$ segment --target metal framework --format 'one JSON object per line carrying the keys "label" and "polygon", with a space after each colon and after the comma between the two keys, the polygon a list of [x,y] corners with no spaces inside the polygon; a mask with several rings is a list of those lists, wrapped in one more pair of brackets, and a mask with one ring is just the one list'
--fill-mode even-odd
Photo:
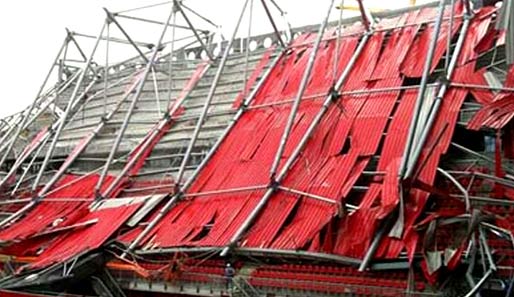
{"label": "metal framework", "polygon": [[[512,258],[497,254],[496,249],[508,254],[514,249],[512,230],[495,222],[508,216],[514,204],[514,143],[514,107],[507,104],[494,107],[514,94],[512,67],[501,35],[510,36],[514,15],[488,5],[482,11],[468,0],[439,2],[428,6],[434,13],[430,19],[416,18],[396,26],[384,20],[402,13],[386,12],[372,15],[362,0],[358,0],[358,18],[343,19],[344,1],[331,0],[320,25],[301,29],[301,33],[309,32],[311,38],[292,43],[297,29],[291,29],[284,10],[273,0],[244,0],[232,36],[217,45],[213,43],[215,33],[202,28],[206,24],[218,31],[220,26],[181,1],[175,0],[117,12],[105,11],[106,17],[99,33],[93,36],[69,30],[34,100],[26,109],[0,122],[0,167],[5,170],[0,182],[3,198],[0,202],[0,244],[13,245],[28,239],[92,229],[109,220],[115,230],[92,248],[115,256],[107,265],[110,271],[140,270],[139,280],[146,278],[138,262],[165,264],[164,270],[182,263],[176,258],[185,257],[200,261],[199,266],[213,258],[226,263],[237,257],[254,270],[263,271],[259,258],[273,258],[270,270],[286,269],[276,263],[302,261],[322,270],[332,265],[351,267],[351,275],[367,271],[380,279],[382,270],[408,270],[409,283],[404,294],[418,294],[413,274],[430,274],[445,265],[451,272],[453,263],[467,263],[465,296],[475,296],[487,286],[504,277],[504,263]],[[396,95],[375,152],[357,157],[347,180],[354,179],[340,201],[319,191],[286,182],[334,107],[346,115],[346,100],[359,103],[358,114],[367,102]],[[275,148],[259,144],[274,155],[268,168],[262,168],[270,182],[191,192],[246,114],[263,114],[280,109],[286,110]],[[279,193],[288,193],[294,203],[275,235],[289,228],[303,200],[325,206],[331,211],[316,236],[297,249],[272,247],[270,238],[259,247],[250,247],[245,240]],[[418,80],[409,80],[401,73],[402,84],[374,85],[378,80],[372,70],[364,85],[351,86],[355,69],[361,67],[366,51],[374,47],[379,58],[393,34],[403,29],[415,30],[409,47],[423,34],[424,59]],[[275,72],[295,49],[310,48],[294,91],[280,100],[254,104]],[[244,203],[223,228],[233,230],[223,243],[205,247],[201,242],[221,217],[222,210],[198,219],[203,214],[187,212],[186,206],[203,202],[206,208],[239,195],[248,195],[256,203],[246,212]],[[59,213],[39,231],[28,236],[16,234],[10,241],[3,238],[35,212],[50,205],[58,209],[77,208],[89,215],[69,225]],[[325,64],[331,86],[327,92],[308,93],[308,87],[320,70],[315,68],[325,43],[339,54],[348,39],[355,39],[355,49],[341,68],[341,55],[336,55]],[[369,237],[352,256],[324,247],[341,239],[338,232],[349,227],[351,219],[362,216],[363,234],[368,232],[366,224],[374,224]],[[379,164],[388,133],[401,133],[391,128],[404,108],[411,114],[402,127],[406,139],[399,162],[385,168]],[[183,212],[201,222],[178,243],[160,247],[157,237],[167,223],[173,224]],[[71,278],[91,254],[89,250],[79,250],[72,256],[44,267],[39,274]],[[153,43],[133,39],[123,25],[122,20],[158,25],[161,33]],[[384,241],[405,244],[410,231],[424,235],[413,251],[404,246],[399,256],[386,259]],[[453,89],[465,93],[455,124],[440,121]],[[256,285],[258,276],[238,280],[236,286],[247,296],[256,296],[274,283]],[[300,138],[293,135],[303,105],[320,103]],[[262,8],[273,30],[264,36],[252,36],[257,8]],[[165,21],[130,15],[136,10],[168,8]],[[115,64],[116,54],[111,43],[130,46],[138,56]],[[0,288],[32,286],[30,278],[18,278],[11,268],[11,276],[0,281]],[[478,129],[471,128],[481,112],[491,117],[502,108],[513,117],[480,124]],[[423,194],[434,202],[433,210],[423,204],[423,215],[412,219],[413,206]],[[471,40],[477,25],[494,31],[493,42]],[[448,247],[440,252],[438,232],[454,227],[462,231],[453,238],[442,238]],[[399,200],[372,219],[365,216],[384,204],[388,194]],[[483,149],[468,140],[454,137],[467,128],[483,143]],[[363,131],[349,131],[338,155],[345,155],[346,146],[355,147],[353,136]],[[460,73],[467,63],[474,63],[472,77],[464,80]],[[82,39],[95,39],[92,51],[86,54],[81,44]],[[421,176],[425,166],[434,166],[433,181]],[[110,278],[116,289],[106,287],[102,290],[124,293],[116,283],[125,279]],[[287,26],[282,32],[273,16],[278,11]],[[249,24],[243,38],[237,37],[246,16]],[[336,23],[328,22],[337,4],[340,9]],[[435,166],[428,158],[437,150],[442,150]],[[79,59],[69,57],[69,46],[77,48]],[[364,202],[365,197],[376,195],[385,201]],[[47,114],[53,115],[47,129],[41,123]],[[103,218],[100,214],[118,209],[126,210]],[[437,147],[449,133],[448,148]],[[428,272],[417,269],[417,262],[426,265]],[[121,222],[115,220],[130,211],[135,210]],[[266,37],[273,41],[271,48],[264,47]],[[101,47],[104,51],[102,64],[97,61]],[[378,61],[378,67],[388,68],[387,61]],[[295,268],[288,272],[310,274]],[[74,188],[76,196],[63,194]],[[409,109],[401,104],[412,99]],[[351,127],[361,118],[351,118]],[[94,283],[106,280],[95,276]],[[58,79],[49,87],[56,72]],[[172,40],[165,40],[169,29]],[[215,55],[216,46],[223,54]],[[287,145],[296,144],[286,153]]]}

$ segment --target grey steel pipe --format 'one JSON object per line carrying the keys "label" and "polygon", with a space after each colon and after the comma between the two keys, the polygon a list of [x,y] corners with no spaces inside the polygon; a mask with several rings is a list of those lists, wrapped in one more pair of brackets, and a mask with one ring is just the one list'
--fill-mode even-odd
{"label": "grey steel pipe", "polygon": [[109,48],[110,42],[110,22],[107,22],[107,37],[105,50],[106,50],[105,54],[104,77],[104,88],[103,101],[104,99],[103,115],[107,114],[106,110],[107,100],[107,93],[109,74],[109,54],[110,46]]}
{"label": "grey steel pipe", "polygon": [[[130,36],[119,23],[111,12],[105,8],[103,8],[106,13],[108,20],[112,21],[118,28],[121,32],[127,39],[129,42],[135,49],[144,61],[147,63],[149,62],[148,58],[145,55],[139,48],[135,42],[134,42]],[[155,47],[159,49],[160,44]],[[100,34],[101,38],[102,34]]]}
{"label": "grey steel pipe", "polygon": [[[117,17],[119,17],[133,20],[150,23],[153,24],[161,25],[165,25],[165,23],[164,22],[156,21],[148,19],[132,16],[125,15],[121,14],[113,14]],[[169,27],[183,29],[187,30],[191,30],[191,28],[186,26],[177,25],[172,23],[173,24],[168,24]],[[202,32],[208,32],[208,30],[199,30]],[[168,2],[170,3],[174,2],[172,1]]]}
{"label": "grey steel pipe", "polygon": [[[9,127],[7,131],[5,133],[0,140],[0,143],[5,143],[6,140],[14,130],[20,123],[23,119],[23,112],[21,112],[16,115],[16,118],[10,126],[9,124]],[[0,153],[4,149],[3,145],[1,149],[0,147]]]}
{"label": "grey steel pipe", "polygon": [[471,208],[469,195],[468,191],[464,188],[462,184],[458,182],[458,180],[454,178],[451,174],[441,168],[437,168],[437,171],[444,175],[447,179],[451,181],[462,193],[464,197],[466,210],[468,212],[470,212]]}
{"label": "grey steel pipe", "polygon": [[[172,27],[171,35],[170,52],[169,57],[168,74],[169,72],[168,79],[168,88],[167,109],[170,106],[172,98],[173,79],[172,74],[173,76],[173,60],[175,48],[175,37],[176,31],[175,27]],[[176,24],[176,11],[174,11],[173,14],[172,24]]]}
{"label": "grey steel pipe", "polygon": [[230,51],[235,39],[245,11],[248,4],[249,0],[246,0],[244,3],[243,8],[239,17],[238,21],[234,30],[231,38],[226,47],[223,55],[212,83],[208,94],[203,107],[201,114],[199,118],[183,159],[176,180],[179,185],[182,179],[188,162],[192,151],[204,122],[209,110],[211,102],[214,96],[220,79],[226,63],[230,54]]}
{"label": "grey steel pipe", "polygon": [[[82,85],[90,67],[95,53],[100,41],[104,31],[106,27],[106,23],[104,22],[94,46],[90,55],[79,78],[70,98],[65,111],[57,128],[55,135],[47,152],[44,160],[38,175],[33,185],[33,190],[35,190],[49,162],[54,150],[61,132],[66,123],[66,121],[71,111],[75,101],[79,93],[80,88]],[[93,87],[92,86],[95,81],[94,79],[91,84],[87,88]],[[35,197],[35,199],[39,199],[39,197]],[[87,90],[83,93],[86,94]]]}
{"label": "grey steel pipe", "polygon": [[[243,90],[242,97],[245,98],[246,96],[246,87],[248,79],[248,65],[250,48],[251,33],[252,25],[253,13],[254,1],[250,0],[249,18],[247,35],[246,40],[245,57],[245,61],[243,78],[242,87],[243,85]],[[242,45],[241,48],[243,47]]]}
{"label": "grey steel pipe", "polygon": [[[83,94],[76,100],[73,99],[77,97],[75,93],[71,97],[67,107],[55,132],[54,138],[53,138],[49,148],[46,154],[38,174],[33,184],[32,190],[35,191],[49,163],[52,156],[57,143],[59,137],[67,121],[66,121],[68,117],[70,112],[73,108],[75,106],[74,101],[78,102],[86,95],[96,82],[96,78],[94,78],[86,88]],[[76,85],[76,91],[80,87],[81,83]],[[87,73],[87,65],[83,72],[83,73]],[[34,197],[38,199],[42,197]]]}
{"label": "grey steel pipe", "polygon": [[[126,45],[130,45],[132,44],[128,41],[123,39],[119,39],[114,37],[105,36],[101,36],[102,40],[104,40]],[[82,33],[74,32],[71,33],[75,36],[86,38],[96,39],[98,37],[90,35]],[[134,41],[135,44],[139,46],[150,47],[151,47],[154,45],[143,42]]]}
{"label": "grey steel pipe", "polygon": [[382,226],[375,235],[362,261],[359,266],[358,271],[361,272],[365,271],[369,265],[375,252],[378,248],[382,238],[385,233],[390,229],[394,222],[394,220],[390,217],[385,220]]}
{"label": "grey steel pipe", "polygon": [[33,165],[35,161],[41,153],[41,152],[45,145],[50,139],[50,137],[49,137],[44,140],[44,143],[41,144],[35,153],[33,157],[27,166],[24,170],[19,180],[11,192],[11,196],[13,196],[18,189],[25,178],[30,169]]}
{"label": "grey steel pipe", "polygon": [[445,0],[440,0],[438,10],[438,14],[435,25],[435,29],[432,35],[425,63],[419,90],[414,109],[413,114],[409,128],[407,142],[406,140],[406,145],[399,171],[399,175],[403,180],[411,152],[416,132],[419,116],[421,112],[425,92],[430,72],[432,66],[432,62],[437,42],[441,27],[442,20],[444,16]]}
{"label": "grey steel pipe", "polygon": [[[195,179],[210,160],[228,134],[235,125],[239,119],[244,113],[257,94],[257,93],[262,87],[274,68],[284,55],[284,51],[282,51],[280,55],[277,56],[265,72],[257,85],[239,108],[233,119],[227,127],[206,156],[192,174],[191,176],[181,188],[179,192],[174,194],[160,210],[156,216],[130,245],[127,250],[130,251],[134,250],[142,239],[146,237],[149,233],[160,221],[180,198],[193,182]],[[125,251],[122,256],[123,257],[127,256]]]}
{"label": "grey steel pipe", "polygon": [[[436,97],[433,105],[429,113],[428,120],[417,144],[411,156],[409,151],[407,156],[406,170],[403,177],[405,179],[411,177],[419,157],[430,132],[433,124],[436,118],[443,99],[448,89],[448,84],[442,84]],[[471,17],[467,16],[464,20],[458,41],[448,68],[448,72],[445,80],[450,81],[457,64],[460,53],[471,22]]]}
{"label": "grey steel pipe", "polygon": [[465,296],[466,297],[470,297],[475,296],[483,285],[493,273],[493,269],[489,269],[479,281],[476,285],[476,286],[471,289]]}
{"label": "grey steel pipe", "polygon": [[284,131],[281,137],[279,145],[274,160],[270,169],[270,180],[273,182],[288,139],[291,132],[300,103],[309,82],[314,64],[319,48],[319,46],[323,37],[334,2],[334,0],[332,0],[327,13],[318,31],[318,35],[311,51],[308,62],[303,74],[295,100],[293,102]]}
{"label": "grey steel pipe", "polygon": [[269,9],[266,3],[265,4],[265,0],[261,0],[261,2],[266,13],[272,26],[277,39],[279,42],[282,48],[285,48],[286,46],[283,40],[282,41],[282,37],[280,34]]}
{"label": "grey steel pipe", "polygon": [[95,129],[89,134],[87,139],[82,146],[71,159],[67,162],[62,164],[59,169],[45,185],[38,194],[38,196],[43,197],[66,171],[67,171],[69,167],[87,147],[103,128],[106,124],[117,112],[130,96],[137,85],[135,83],[126,93],[113,109],[103,118],[100,121]]}
{"label": "grey steel pipe", "polygon": [[58,61],[58,60],[67,44],[70,40],[68,34],[65,39],[53,62],[51,67],[46,76],[43,83],[40,88],[34,100],[28,109],[26,115],[22,119],[21,123],[19,124],[17,129],[9,145],[3,155],[0,161],[0,168],[4,164],[9,155],[13,148],[17,140],[29,118],[41,95],[52,73],[54,68]]}
{"label": "grey steel pipe", "polygon": [[[166,117],[159,122],[158,128],[152,131],[150,135],[138,150],[136,154],[124,167],[107,189],[102,193],[102,197],[108,197],[120,182],[124,178],[127,173],[138,160],[161,130],[172,120],[172,116],[178,109],[183,101],[179,104],[175,104],[173,109],[165,112],[170,115]],[[209,65],[200,73],[202,78],[208,70],[210,65]],[[187,98],[190,93],[193,90],[191,89],[188,94],[186,94],[184,98]]]}
{"label": "grey steel pipe", "polygon": [[[173,0],[174,6],[181,14],[190,28],[193,32],[201,46],[205,51],[207,55],[211,61],[214,61],[215,59],[212,55],[211,51],[207,48],[204,42],[200,36],[199,35],[197,31],[194,27],[192,23],[187,16],[180,5],[180,4],[177,0]],[[239,26],[240,20],[237,25],[238,28]],[[246,3],[245,6],[246,8]]]}
{"label": "grey steel pipe", "polygon": [[95,191],[98,199],[100,199],[100,189],[105,179],[115,155],[118,149],[127,127],[133,112],[137,104],[142,93],[143,88],[146,81],[156,59],[157,55],[159,51],[165,34],[168,27],[167,25],[170,21],[173,14],[173,8],[172,8],[159,38],[156,45],[153,50],[150,60],[148,60],[144,73],[140,82],[138,88],[124,119],[124,121],[118,133],[109,155],[107,159],[101,175],[95,187]]}
{"label": "grey steel pipe", "polygon": [[[298,157],[317,126],[327,111],[333,101],[333,97],[331,93],[325,100],[323,105],[310,125],[297,146],[295,148],[291,155],[284,165],[281,171],[278,175],[275,181],[276,183],[280,183]],[[239,240],[244,233],[248,229],[250,225],[256,218],[269,199],[275,191],[275,188],[270,187],[259,202],[233,236],[227,246],[222,251],[221,255],[224,256],[229,252],[232,247],[236,245]],[[350,74],[353,67],[369,39],[371,32],[367,32],[363,37],[354,53],[334,87],[337,90],[341,89]]]}

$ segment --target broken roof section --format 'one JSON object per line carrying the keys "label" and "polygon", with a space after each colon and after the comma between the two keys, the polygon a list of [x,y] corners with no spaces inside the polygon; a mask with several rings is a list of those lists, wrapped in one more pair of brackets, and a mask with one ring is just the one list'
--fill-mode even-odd
{"label": "broken roof section", "polygon": [[[96,152],[105,165],[66,189],[71,197],[69,217],[78,217],[57,228],[51,225],[69,207],[45,195],[66,182],[64,174],[72,165],[86,167],[80,158],[101,129],[115,116],[119,101],[106,117],[100,119],[79,143],[42,189],[36,181],[34,200],[1,224],[10,252],[25,248],[30,236],[63,233],[54,241],[49,241],[31,267],[37,268],[72,259],[101,246],[113,236],[127,247],[119,255],[125,258],[134,253],[157,255],[170,252],[218,251],[222,254],[305,255],[318,259],[335,259],[367,270],[371,261],[414,261],[417,255],[424,256],[429,277],[442,265],[431,265],[441,259],[441,248],[424,245],[432,240],[440,218],[462,218],[472,230],[461,242],[447,241],[450,252],[443,261],[448,268],[454,268],[467,244],[483,233],[483,228],[493,228],[497,218],[488,216],[478,220],[475,210],[484,201],[502,204],[512,198],[514,187],[506,160],[512,157],[512,67],[507,69],[505,80],[496,75],[498,65],[507,65],[498,49],[502,47],[502,31],[495,26],[499,7],[489,6],[468,10],[466,1],[449,6],[442,1],[439,7],[425,7],[374,22],[368,18],[339,30],[327,27],[326,18],[318,31],[299,34],[283,49],[278,45],[268,49],[230,55],[234,37],[228,42],[220,59],[211,65],[199,61],[182,83],[178,97],[170,96],[163,116],[152,121],[136,141],[127,143],[129,153],[127,158],[118,157],[124,134],[134,132],[128,125],[156,58],[157,51],[151,56],[142,77],[140,72],[130,73],[131,82],[123,89],[121,101],[131,98],[122,122],[109,141],[116,139],[108,152]],[[494,159],[486,166],[442,162],[454,146],[473,154],[473,150],[454,143],[460,132],[484,127],[507,131],[493,136]],[[168,197],[151,209],[138,224],[126,224],[140,204],[81,212],[87,203],[73,200],[79,198],[96,199],[111,202],[137,193],[132,185],[140,185],[139,192],[166,192]],[[152,170],[153,161],[170,157],[157,154],[167,150],[167,140],[182,138],[180,153],[174,153],[175,174],[169,176],[170,168]],[[254,69],[246,67],[243,79],[230,92],[218,91],[225,77],[229,87],[243,60],[247,66],[252,58]],[[494,189],[477,198],[471,195],[477,179],[493,180]],[[8,189],[17,188],[20,177],[13,172],[1,182]],[[31,218],[48,211],[36,230],[26,231]],[[480,141],[490,141],[491,133],[481,130]],[[471,120],[464,118],[469,106],[474,107]],[[28,147],[35,152],[42,134],[38,134],[36,144]],[[86,234],[92,241],[77,244]],[[461,172],[474,177],[467,180],[461,178]],[[82,198],[74,189],[87,193]],[[445,208],[455,199],[450,212]],[[481,239],[481,246],[488,244],[486,239]],[[110,167],[118,161],[121,167]]]}

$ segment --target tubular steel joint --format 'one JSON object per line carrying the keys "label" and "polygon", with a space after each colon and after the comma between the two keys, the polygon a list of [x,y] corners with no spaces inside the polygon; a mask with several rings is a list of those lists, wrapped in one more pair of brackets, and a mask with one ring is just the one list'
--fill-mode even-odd
{"label": "tubular steel joint", "polygon": [[341,93],[336,90],[335,86],[334,84],[329,92],[329,95],[333,103],[337,102],[342,97]]}
{"label": "tubular steel joint", "polygon": [[268,186],[268,189],[273,189],[274,191],[278,189],[280,186],[280,182],[279,182],[273,177],[272,177]]}

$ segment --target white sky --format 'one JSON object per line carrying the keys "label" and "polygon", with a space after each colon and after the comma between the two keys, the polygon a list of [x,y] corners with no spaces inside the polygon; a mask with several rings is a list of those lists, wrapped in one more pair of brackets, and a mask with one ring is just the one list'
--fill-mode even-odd
{"label": "white sky", "polygon": [[[0,52],[2,71],[0,71],[0,118],[19,111],[32,102],[65,36],[65,27],[77,32],[93,35],[97,35],[105,19],[104,6],[113,12],[162,2],[165,0],[72,0],[19,0],[15,1],[4,1],[0,10],[0,34],[2,41]],[[185,4],[222,26],[224,35],[230,36],[243,4],[243,0],[185,0]],[[306,1],[290,0],[275,0],[288,14],[288,18],[293,27],[321,22],[328,8],[329,0]],[[151,43],[155,43],[162,26],[156,25],[144,25],[130,20],[120,19],[121,24],[135,40]],[[255,4],[253,28],[254,33],[264,33],[272,31],[259,0],[254,0]],[[165,21],[171,4],[128,14]],[[382,8],[393,9],[407,5],[410,0],[365,0],[366,4],[373,9]],[[127,58],[137,53],[131,48],[124,45],[115,45],[111,43],[111,61]],[[94,40],[81,38],[77,40],[88,55]],[[101,43],[99,49],[97,62],[102,65],[105,60],[105,43]],[[208,24],[191,16],[194,23],[206,29],[211,29]],[[121,37],[120,33],[111,25],[111,36]],[[333,8],[331,19],[338,19],[339,12]],[[245,36],[248,27],[244,25],[240,31]],[[279,26],[284,27],[277,14],[276,15]],[[177,18],[179,24],[185,24],[182,19]],[[352,1],[348,0],[344,2],[352,6]],[[78,56],[70,51],[70,56]],[[177,35],[186,34],[177,31]],[[350,13],[345,11],[345,16]]]}

